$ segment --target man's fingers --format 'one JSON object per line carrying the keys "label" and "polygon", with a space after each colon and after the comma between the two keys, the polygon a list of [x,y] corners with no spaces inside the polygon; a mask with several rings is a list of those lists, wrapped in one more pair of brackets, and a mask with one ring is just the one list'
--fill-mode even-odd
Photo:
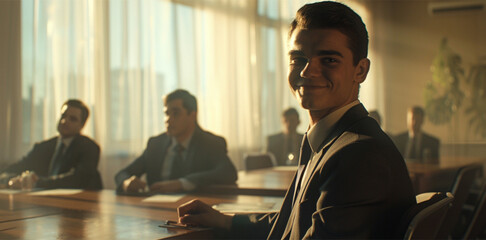
{"label": "man's fingers", "polygon": [[124,181],[127,181],[127,185],[126,190],[130,192],[137,192],[141,189],[145,189],[146,183],[138,178],[137,178],[133,176],[132,177]]}
{"label": "man's fingers", "polygon": [[203,212],[206,206],[210,208],[210,207],[201,201],[197,199],[195,199],[179,206],[177,210],[178,210],[178,216],[181,217],[187,214],[195,214]]}
{"label": "man's fingers", "polygon": [[142,181],[137,181],[136,184],[138,188],[144,189],[146,185],[146,183]]}
{"label": "man's fingers", "polygon": [[195,215],[186,215],[182,217],[179,218],[180,223],[188,225],[201,226],[210,226],[207,224],[212,222],[210,221],[206,221],[208,220],[206,216],[208,214],[197,214]]}

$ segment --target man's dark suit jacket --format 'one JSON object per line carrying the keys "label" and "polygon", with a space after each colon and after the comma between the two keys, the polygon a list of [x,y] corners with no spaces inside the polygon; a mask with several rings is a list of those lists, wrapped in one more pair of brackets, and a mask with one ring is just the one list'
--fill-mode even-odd
{"label": "man's dark suit jacket", "polygon": [[[269,152],[273,154],[274,155],[278,165],[287,165],[287,158],[288,158],[285,154],[285,150],[287,147],[285,145],[285,134],[283,133],[280,133],[269,136],[267,139],[267,152]],[[300,146],[303,136],[302,134],[297,134],[297,138],[296,138],[294,155],[296,159],[295,161],[297,164],[298,160]]]}
{"label": "man's dark suit jacket", "polygon": [[[415,160],[425,163],[439,163],[439,152],[440,140],[432,136],[422,132],[422,136],[421,143],[418,153],[419,153],[419,158]],[[394,139],[396,145],[398,149],[402,154],[406,158],[407,145],[409,140],[409,136],[408,132],[404,132],[395,136]],[[425,152],[429,152],[426,155]],[[424,159],[425,156],[428,159]]]}
{"label": "man's dark suit jacket", "polygon": [[367,110],[360,104],[349,109],[338,122],[328,138],[321,145],[317,151],[316,156],[308,167],[312,170],[307,179],[303,179],[302,191],[297,195],[293,206],[293,197],[296,182],[295,178],[285,197],[281,210],[276,214],[268,214],[262,217],[251,215],[236,215],[233,220],[231,233],[241,238],[297,239],[314,238],[324,239],[347,238],[353,239],[374,238],[394,238],[399,222],[406,209],[416,203],[415,196],[405,163],[403,159],[391,140],[381,129],[375,120],[367,116]]}
{"label": "man's dark suit jacket", "polygon": [[[187,168],[183,174],[184,178],[197,186],[203,186],[213,184],[230,184],[235,182],[237,178],[236,169],[227,155],[227,149],[225,139],[202,130],[201,128],[197,127],[194,132],[188,148],[188,153],[185,161]],[[156,182],[164,180],[161,177],[163,162],[166,161],[165,157],[168,149],[171,143],[171,137],[164,133],[160,135],[149,139],[147,146],[142,155],[128,166],[116,174],[115,179],[118,191],[122,190],[123,181],[133,175],[139,177],[145,174],[149,186]]]}
{"label": "man's dark suit jacket", "polygon": [[102,188],[102,181],[99,173],[97,169],[100,155],[100,148],[94,141],[87,137],[82,135],[76,135],[62,157],[59,170],[60,174],[54,176],[48,177],[50,164],[56,149],[58,137],[54,137],[48,140],[35,144],[33,148],[22,160],[7,167],[2,172],[12,175],[17,175],[27,170],[35,172],[40,178],[36,186],[40,188],[75,188],[97,190]]}

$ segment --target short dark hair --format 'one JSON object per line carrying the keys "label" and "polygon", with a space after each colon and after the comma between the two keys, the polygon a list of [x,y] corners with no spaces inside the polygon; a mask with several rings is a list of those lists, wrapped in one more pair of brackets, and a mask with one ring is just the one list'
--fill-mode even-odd
{"label": "short dark hair", "polygon": [[282,114],[282,116],[286,118],[292,115],[297,115],[295,116],[299,117],[299,115],[298,111],[294,108],[289,108],[285,110],[284,111]]}
{"label": "short dark hair", "polygon": [[408,109],[413,112],[415,114],[417,114],[421,116],[422,118],[425,117],[425,112],[423,108],[419,106],[413,106]]}
{"label": "short dark hair", "polygon": [[368,51],[368,41],[369,43],[368,33],[365,25],[359,15],[350,8],[342,3],[327,1],[307,4],[300,8],[290,26],[289,35],[289,40],[296,28],[299,27],[303,29],[318,29],[325,28],[336,29],[338,30],[348,37],[348,41],[349,47],[353,54],[353,62],[356,66],[360,60],[367,57]]}
{"label": "short dark hair", "polygon": [[89,109],[86,104],[81,101],[82,100],[74,99],[69,99],[63,104],[61,108],[65,106],[78,108],[79,109],[81,110],[81,122],[83,126],[86,122],[89,116]]}
{"label": "short dark hair", "polygon": [[178,89],[168,94],[164,97],[164,105],[167,105],[168,102],[178,99],[181,99],[183,103],[183,107],[190,113],[194,111],[198,112],[197,111],[197,99],[186,90],[182,89]]}

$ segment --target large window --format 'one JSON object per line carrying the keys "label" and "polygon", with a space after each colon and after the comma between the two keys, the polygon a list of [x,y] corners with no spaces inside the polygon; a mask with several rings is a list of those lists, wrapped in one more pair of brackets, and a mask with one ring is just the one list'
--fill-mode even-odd
{"label": "large window", "polygon": [[[92,114],[83,132],[100,142],[104,154],[136,155],[141,153],[149,137],[164,131],[162,96],[178,88],[185,88],[197,96],[199,105],[198,119],[202,127],[226,138],[232,158],[237,164],[244,152],[263,150],[266,135],[280,131],[280,113],[287,107],[297,105],[288,88],[286,79],[287,65],[286,46],[288,25],[299,7],[307,1],[293,0],[282,1],[276,0],[147,0],[139,1],[117,0],[23,0],[22,4],[23,122],[23,139],[27,149],[34,142],[55,135],[61,104],[69,98],[80,98],[90,106]],[[306,130],[307,118],[302,110],[300,132]]]}

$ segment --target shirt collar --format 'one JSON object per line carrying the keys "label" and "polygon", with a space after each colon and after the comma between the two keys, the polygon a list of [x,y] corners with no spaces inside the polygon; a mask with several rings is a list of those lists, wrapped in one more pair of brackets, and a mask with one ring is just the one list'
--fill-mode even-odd
{"label": "shirt collar", "polygon": [[310,146],[313,152],[317,152],[319,147],[323,142],[329,135],[337,123],[348,110],[354,106],[360,104],[360,100],[356,100],[344,106],[329,114],[320,120],[312,127],[307,131],[307,135]]}
{"label": "shirt collar", "polygon": [[64,149],[67,149],[70,145],[74,139],[74,137],[64,138],[63,139],[60,135],[57,140],[57,145],[55,146],[60,146],[61,142],[63,143],[65,147]]}
{"label": "shirt collar", "polygon": [[408,131],[409,138],[420,137],[422,136],[422,131],[420,131],[415,134],[411,131]]}
{"label": "shirt collar", "polygon": [[[194,134],[194,130],[193,133],[185,140],[181,143],[179,144],[181,145],[185,148],[183,149],[188,149],[190,142]],[[173,137],[172,136],[171,141],[172,141],[171,146],[173,148],[178,144],[177,140]]]}

